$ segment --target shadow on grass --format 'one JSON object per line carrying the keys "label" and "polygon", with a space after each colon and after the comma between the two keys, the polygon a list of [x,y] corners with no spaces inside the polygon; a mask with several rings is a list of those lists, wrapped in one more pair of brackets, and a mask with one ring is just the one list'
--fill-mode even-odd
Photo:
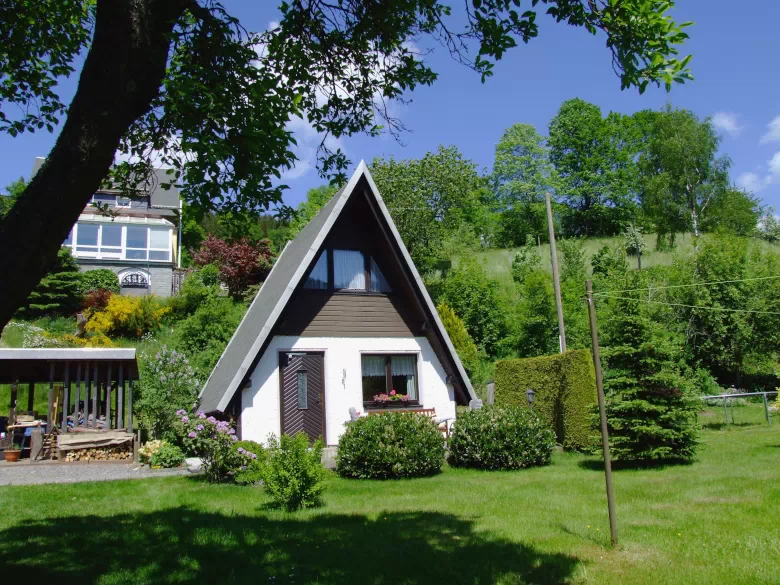
{"label": "shadow on grass", "polygon": [[750,422],[732,422],[728,424],[724,422],[720,422],[716,423],[702,423],[702,429],[717,431],[723,430],[731,428],[742,428],[759,426],[762,423]]}
{"label": "shadow on grass", "polygon": [[[696,461],[679,459],[681,460],[645,461],[612,461],[612,471],[631,470],[663,470],[672,467],[683,467],[692,465]],[[600,459],[586,459],[578,462],[578,466],[583,469],[594,471],[604,471],[604,462]]]}
{"label": "shadow on grass", "polygon": [[534,585],[563,583],[571,577],[579,560],[572,556],[539,552],[531,547],[475,530],[471,521],[453,515],[427,512],[402,513],[386,512],[374,519],[361,515],[290,515],[271,518],[263,516],[229,515],[181,507],[163,511],[123,514],[109,517],[83,516],[52,518],[13,527],[0,532],[0,562],[5,583],[24,578],[24,582],[97,584],[228,583],[274,584],[403,584],[445,583]]}

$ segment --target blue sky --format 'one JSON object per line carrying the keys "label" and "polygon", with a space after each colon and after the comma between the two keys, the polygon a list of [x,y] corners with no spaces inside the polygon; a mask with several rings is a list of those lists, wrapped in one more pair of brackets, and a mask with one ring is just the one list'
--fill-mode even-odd
{"label": "blue sky", "polygon": [[[549,122],[563,101],[576,96],[599,105],[605,114],[610,111],[628,113],[647,108],[657,109],[667,103],[692,110],[702,117],[710,115],[723,136],[722,152],[732,158],[731,180],[755,192],[765,203],[780,208],[780,81],[777,75],[777,57],[780,53],[780,38],[775,29],[780,17],[780,2],[750,2],[736,10],[732,0],[683,0],[674,10],[677,21],[693,20],[696,24],[688,30],[691,38],[683,48],[683,54],[692,53],[693,82],[672,88],[671,93],[651,88],[641,97],[636,90],[620,91],[619,79],[613,74],[603,35],[593,37],[584,31],[558,24],[540,14],[540,35],[529,44],[515,48],[496,68],[495,76],[483,85],[476,74],[451,60],[441,48],[427,58],[440,78],[431,88],[420,88],[410,95],[411,103],[397,108],[398,115],[411,132],[402,135],[403,146],[388,136],[377,138],[358,136],[342,139],[340,144],[354,164],[382,155],[414,159],[442,144],[455,146],[484,169],[492,167],[494,147],[506,127],[519,122],[533,124],[545,135]],[[46,156],[56,136],[42,133],[14,138],[0,134],[0,186],[22,176],[28,179],[34,156]],[[313,164],[314,149],[319,139],[301,123],[297,124],[301,165],[284,177],[290,188],[284,200],[293,205],[305,198],[306,190],[322,183]],[[250,30],[264,29],[278,16],[273,3],[224,0],[224,4]],[[76,83],[73,79],[62,82],[62,94],[70,97]],[[434,46],[421,39],[420,47]]]}

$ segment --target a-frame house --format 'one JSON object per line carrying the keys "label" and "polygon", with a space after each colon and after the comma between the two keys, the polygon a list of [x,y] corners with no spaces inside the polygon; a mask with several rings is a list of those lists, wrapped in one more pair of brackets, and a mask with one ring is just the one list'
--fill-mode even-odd
{"label": "a-frame house", "polygon": [[455,404],[467,405],[474,396],[471,384],[417,271],[365,164],[361,162],[351,179],[285,247],[200,393],[199,406],[204,412],[229,414],[237,418],[241,438],[263,442],[268,434],[307,432],[313,439],[321,435],[328,445],[336,445],[353,408],[362,413],[380,407],[373,397],[382,394],[406,395],[404,402],[392,402],[395,408],[435,409],[437,418],[455,418]]}

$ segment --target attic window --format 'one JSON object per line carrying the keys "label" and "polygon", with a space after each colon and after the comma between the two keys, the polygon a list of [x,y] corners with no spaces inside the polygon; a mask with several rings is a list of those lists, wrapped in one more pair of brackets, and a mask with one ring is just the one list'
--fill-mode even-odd
{"label": "attic window", "polygon": [[370,275],[371,283],[371,292],[377,292],[386,293],[393,292],[383,273],[373,258],[371,258],[371,271]]}
{"label": "attic window", "polygon": [[304,285],[304,288],[322,290],[327,290],[328,286],[328,262],[327,253],[322,252],[314,267],[308,277]]}
{"label": "attic window", "polygon": [[334,288],[342,290],[366,290],[366,280],[364,256],[362,252],[355,250],[333,250],[334,272]]}

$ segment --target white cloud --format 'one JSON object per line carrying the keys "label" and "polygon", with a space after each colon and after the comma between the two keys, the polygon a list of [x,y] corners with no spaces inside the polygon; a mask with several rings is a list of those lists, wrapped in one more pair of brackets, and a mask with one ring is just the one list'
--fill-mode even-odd
{"label": "white cloud", "polygon": [[743,128],[738,122],[738,115],[732,112],[716,112],[712,117],[711,122],[716,129],[726,132],[732,136],[737,136]]}
{"label": "white cloud", "polygon": [[744,172],[736,180],[736,184],[746,191],[756,193],[762,190],[766,185],[765,179],[761,178],[758,174],[751,172]]}
{"label": "white cloud", "polygon": [[[298,159],[292,168],[281,171],[281,179],[290,181],[302,177],[316,167],[317,150],[323,140],[323,134],[318,132],[306,118],[293,117],[286,125],[286,129],[294,134],[297,144],[293,149]],[[329,135],[325,139],[324,143],[327,148],[334,152],[339,148],[344,150],[342,141]]]}
{"label": "white cloud", "polygon": [[756,193],[773,184],[780,183],[780,151],[777,151],[767,163],[768,172],[762,176],[753,172],[746,172],[741,174],[736,180],[736,184],[747,191]]}
{"label": "white cloud", "polygon": [[764,144],[774,142],[780,142],[780,116],[776,116],[768,125],[768,129],[767,133],[762,136],[760,140],[760,144]]}

